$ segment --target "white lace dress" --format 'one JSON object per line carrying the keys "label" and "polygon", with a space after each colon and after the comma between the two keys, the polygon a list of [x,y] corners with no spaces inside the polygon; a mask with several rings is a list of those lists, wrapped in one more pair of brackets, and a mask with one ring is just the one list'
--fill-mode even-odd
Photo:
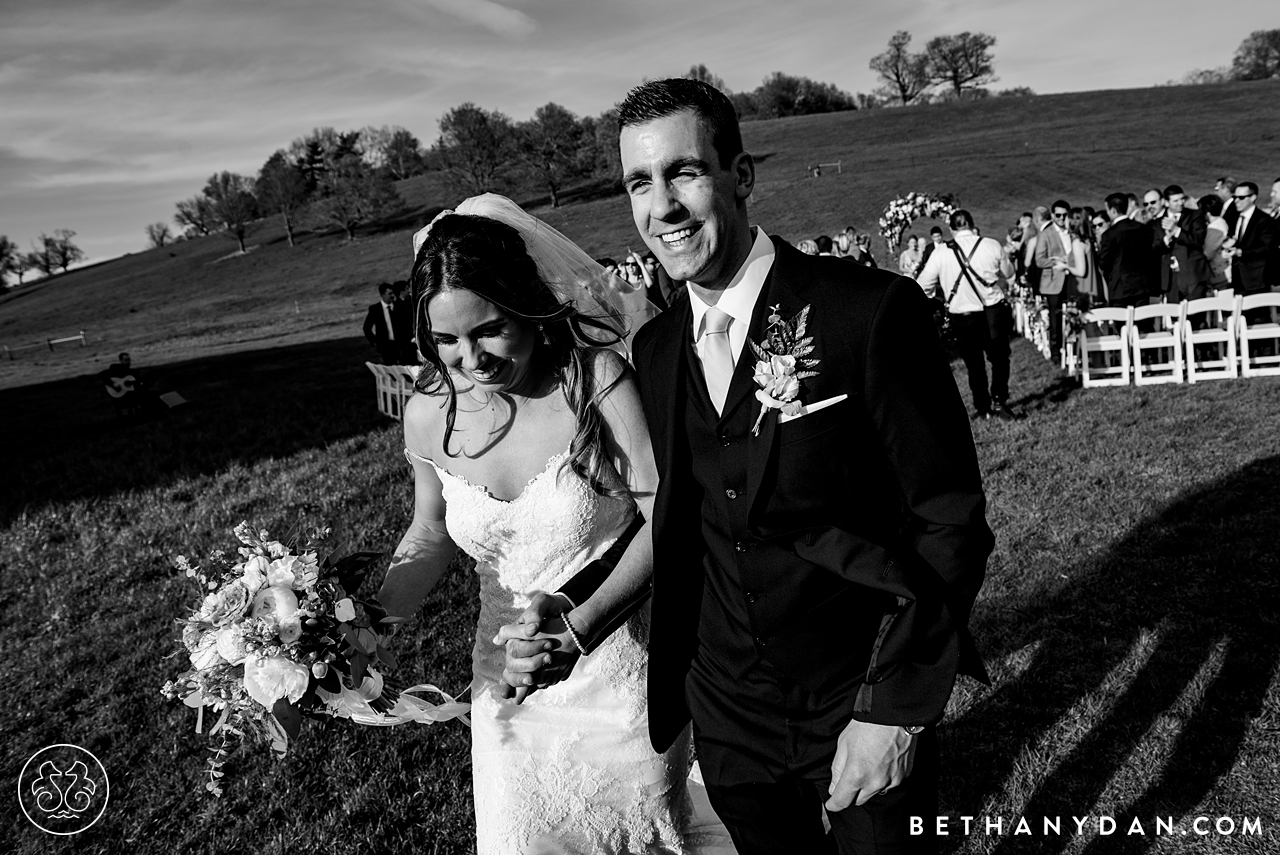
{"label": "white lace dress", "polygon": [[521,706],[500,697],[504,652],[491,642],[502,625],[514,622],[536,591],[552,591],[611,546],[636,513],[633,502],[600,495],[563,463],[568,452],[555,455],[514,501],[506,502],[406,449],[406,454],[430,463],[440,475],[447,507],[445,524],[453,541],[476,560],[481,606],[473,657],[473,773],[479,855],[514,855],[518,853],[732,853],[732,846],[694,778],[692,799],[689,790],[689,740],[681,739],[664,755],[655,754],[649,742],[645,695],[648,610],[642,609],[589,656],[581,658],[568,679],[550,689],[533,693]]}

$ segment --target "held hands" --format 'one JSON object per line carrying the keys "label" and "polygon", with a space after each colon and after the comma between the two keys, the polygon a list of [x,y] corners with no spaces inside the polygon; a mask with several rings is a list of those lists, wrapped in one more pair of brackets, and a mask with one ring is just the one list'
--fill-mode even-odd
{"label": "held hands", "polygon": [[837,748],[832,764],[832,779],[829,789],[830,797],[824,805],[828,811],[840,811],[852,805],[862,805],[875,796],[903,783],[911,773],[918,739],[901,727],[875,724],[855,720],[850,722],[838,738]]}
{"label": "held hands", "polygon": [[581,654],[569,633],[561,616],[571,608],[563,598],[540,592],[534,596],[529,606],[516,622],[502,627],[492,642],[505,646],[505,656],[503,697],[514,698],[518,705],[537,688],[546,688],[568,677]]}

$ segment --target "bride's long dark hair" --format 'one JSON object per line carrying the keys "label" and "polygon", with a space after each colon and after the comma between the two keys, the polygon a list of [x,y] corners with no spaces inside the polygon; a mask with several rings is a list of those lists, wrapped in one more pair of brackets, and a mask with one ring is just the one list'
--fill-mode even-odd
{"label": "bride's long dark hair", "polygon": [[560,302],[542,278],[518,231],[506,223],[486,217],[450,213],[436,220],[417,254],[410,277],[414,315],[414,336],[426,363],[415,384],[416,391],[428,394],[448,393],[448,403],[442,449],[447,457],[457,456],[449,447],[457,413],[457,394],[454,381],[441,358],[430,333],[430,319],[427,309],[432,299],[444,291],[469,290],[493,304],[512,318],[543,330],[535,349],[560,383],[577,424],[566,463],[599,494],[622,497],[628,492],[607,476],[611,470],[602,442],[603,420],[597,402],[611,387],[597,388],[590,363],[598,351],[621,340],[615,329]]}

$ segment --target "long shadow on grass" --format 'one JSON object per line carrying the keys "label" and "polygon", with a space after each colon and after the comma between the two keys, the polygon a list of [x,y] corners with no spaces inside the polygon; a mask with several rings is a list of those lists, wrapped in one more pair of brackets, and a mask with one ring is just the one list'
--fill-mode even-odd
{"label": "long shadow on grass", "polygon": [[235,462],[249,464],[265,458],[282,456],[367,432],[382,423],[375,407],[374,379],[363,363],[373,355],[363,338],[350,338],[200,358],[151,368],[144,363],[134,363],[161,387],[179,391],[190,403],[143,422],[118,418],[94,375],[0,391],[0,413],[6,414],[0,453],[0,525],[24,509],[77,497],[95,497],[167,483],[178,477],[215,473]]}
{"label": "long shadow on grass", "polygon": [[[979,637],[996,643],[985,652],[993,662],[1036,644],[1022,675],[998,687],[947,730],[952,749],[944,814],[983,816],[993,803],[1004,808],[1005,829],[998,853],[1063,851],[1074,838],[1071,816],[1099,815],[1094,806],[1105,790],[1121,793],[1115,814],[1117,833],[1093,840],[1087,853],[1143,852],[1156,844],[1155,817],[1171,817],[1185,829],[1189,812],[1205,798],[1234,763],[1280,662],[1280,560],[1274,543],[1280,524],[1280,455],[1253,462],[1227,478],[1184,495],[1161,514],[1145,522],[1098,559],[1074,569],[1071,583],[1058,595],[1029,601],[1021,608],[974,614]],[[1027,769],[1055,753],[1036,748],[1050,731],[1077,741],[1037,784],[1017,784]],[[1272,780],[1264,778],[1257,793],[1233,793],[1247,816],[1257,815],[1271,797]],[[1043,818],[1062,817],[1063,836],[1042,836]],[[1087,709],[1098,718],[1081,736],[1072,718]],[[1012,836],[1018,814],[1027,817],[1033,836]],[[1107,698],[1102,686],[1109,676],[1121,678],[1116,695]],[[1136,760],[1135,780],[1119,780],[1116,773]],[[1141,821],[1147,836],[1126,835],[1134,816]],[[1149,740],[1169,740],[1153,753]]]}

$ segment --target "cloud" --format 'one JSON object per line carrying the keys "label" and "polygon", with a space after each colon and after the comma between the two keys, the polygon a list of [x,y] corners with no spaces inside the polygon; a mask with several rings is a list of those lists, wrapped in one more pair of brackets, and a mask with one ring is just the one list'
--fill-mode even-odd
{"label": "cloud", "polygon": [[537,23],[527,14],[518,10],[509,8],[490,0],[422,0],[423,3],[460,21],[481,26],[499,35],[510,38],[526,38],[537,29]]}

